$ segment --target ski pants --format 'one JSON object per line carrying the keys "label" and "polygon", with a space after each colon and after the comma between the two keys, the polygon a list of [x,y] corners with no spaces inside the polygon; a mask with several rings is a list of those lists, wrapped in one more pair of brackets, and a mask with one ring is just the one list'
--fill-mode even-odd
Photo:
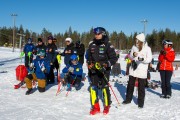
{"label": "ski pants", "polygon": [[[105,87],[101,89],[102,93],[103,101],[104,106],[109,106],[111,103],[111,96],[109,88],[109,86],[108,86],[106,87]],[[95,104],[99,102],[98,93],[98,87],[96,86],[90,86],[90,95],[91,105],[94,106]]]}
{"label": "ski pants", "polygon": [[172,93],[171,90],[171,83],[170,83],[172,75],[172,71],[164,70],[160,70],[161,82],[162,94],[165,95],[170,95],[170,97]]}
{"label": "ski pants", "polygon": [[30,74],[25,77],[25,82],[28,89],[31,89],[32,87],[32,81],[37,81],[38,83],[38,88],[39,92],[44,92],[45,91],[46,81],[45,79],[37,79],[36,75],[35,74],[35,73],[31,74]]}
{"label": "ski pants", "polygon": [[47,75],[47,84],[53,84],[55,82],[54,77],[55,79],[54,74],[54,65],[51,65],[50,67],[50,71]]}
{"label": "ski pants", "polygon": [[[90,89],[90,93],[91,103],[92,107],[95,103],[99,102],[98,94],[98,90],[99,88],[102,92],[104,102],[104,106],[107,106],[111,104],[111,96],[108,84],[109,80],[110,71],[105,71],[104,74],[96,70],[97,71],[94,71],[90,70],[90,85],[91,83]],[[104,77],[105,74],[105,76],[107,79],[107,81]]]}
{"label": "ski pants", "polygon": [[25,57],[25,64],[26,68],[29,68],[30,64],[31,62],[32,64],[33,56],[34,55],[30,56],[30,59],[26,54]]}
{"label": "ski pants", "polygon": [[67,75],[66,74],[64,78],[66,83],[76,85],[74,84],[78,84],[79,85],[82,79],[82,77],[75,77],[75,78],[72,76],[68,74]]}
{"label": "ski pants", "polygon": [[[143,106],[144,104],[145,92],[145,88],[146,80],[148,79],[137,78],[138,80],[138,104],[139,106]],[[127,88],[126,97],[126,101],[130,101],[131,103],[132,100],[134,89],[136,78],[137,77],[129,76],[129,79]]]}

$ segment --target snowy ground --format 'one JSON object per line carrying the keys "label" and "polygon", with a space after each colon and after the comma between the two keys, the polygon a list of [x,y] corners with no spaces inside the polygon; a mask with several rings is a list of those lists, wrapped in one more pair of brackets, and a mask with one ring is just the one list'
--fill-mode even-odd
{"label": "snowy ground", "polygon": [[[33,119],[42,120],[103,120],[163,120],[180,120],[180,84],[180,70],[174,72],[172,79],[172,99],[160,99],[159,96],[161,92],[161,87],[155,90],[151,89],[147,89],[146,92],[145,104],[143,109],[138,109],[137,104],[137,100],[134,92],[134,96],[131,104],[125,105],[120,104],[119,108],[118,105],[113,95],[111,93],[113,102],[108,115],[99,114],[94,116],[89,116],[90,106],[90,96],[88,90],[89,83],[87,79],[82,84],[82,88],[78,91],[73,90],[69,93],[68,97],[65,97],[66,91],[62,91],[58,96],[55,96],[57,88],[57,85],[48,86],[45,93],[39,93],[37,89],[32,95],[26,96],[25,94],[26,88],[21,88],[16,90],[12,87],[17,83],[15,75],[15,69],[22,61],[18,58],[19,54],[18,50],[14,50],[16,51],[11,53],[12,49],[0,47],[0,72],[5,71],[9,71],[6,73],[0,73],[0,120],[35,120]],[[114,82],[109,84],[111,84],[119,101],[122,102],[125,98],[126,86]],[[151,74],[153,80],[160,81],[159,73],[157,72]],[[123,54],[120,61],[121,64],[123,74],[124,73],[126,64],[124,60],[123,61]],[[84,72],[87,73],[87,69],[84,64]],[[102,102],[100,100],[101,106],[101,111],[103,110],[102,106]],[[122,79],[126,79],[124,76]]]}

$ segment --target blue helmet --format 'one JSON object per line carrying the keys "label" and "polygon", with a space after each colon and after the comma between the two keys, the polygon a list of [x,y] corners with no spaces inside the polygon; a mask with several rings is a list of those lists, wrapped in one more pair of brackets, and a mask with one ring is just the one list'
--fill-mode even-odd
{"label": "blue helmet", "polygon": [[101,27],[97,27],[93,29],[93,33],[96,34],[103,34],[101,35],[106,36],[106,32],[105,28]]}
{"label": "blue helmet", "polygon": [[78,56],[74,54],[72,55],[71,55],[70,59],[73,60],[78,60]]}

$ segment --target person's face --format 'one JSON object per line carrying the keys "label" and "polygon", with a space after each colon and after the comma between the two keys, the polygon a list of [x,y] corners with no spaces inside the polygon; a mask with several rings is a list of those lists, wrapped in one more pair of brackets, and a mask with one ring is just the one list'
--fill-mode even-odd
{"label": "person's face", "polygon": [[138,48],[142,48],[143,44],[143,42],[139,41],[140,40],[136,39],[136,47]]}
{"label": "person's face", "polygon": [[38,45],[42,45],[42,42],[38,42]]}
{"label": "person's face", "polygon": [[75,65],[79,62],[77,60],[73,60],[71,61],[73,65]]}
{"label": "person's face", "polygon": [[102,39],[103,35],[102,37],[102,34],[95,34],[95,39],[98,40]]}
{"label": "person's face", "polygon": [[50,38],[48,41],[49,45],[50,44],[53,42]]}
{"label": "person's face", "polygon": [[66,45],[70,45],[70,41],[65,41]]}
{"label": "person's face", "polygon": [[168,48],[168,44],[163,44],[164,46],[164,48]]}

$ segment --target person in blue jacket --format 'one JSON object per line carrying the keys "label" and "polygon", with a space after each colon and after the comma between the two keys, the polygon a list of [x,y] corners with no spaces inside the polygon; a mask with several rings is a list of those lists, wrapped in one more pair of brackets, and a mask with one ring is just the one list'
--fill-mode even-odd
{"label": "person in blue jacket", "polygon": [[32,63],[33,58],[33,54],[35,47],[33,43],[32,44],[32,39],[30,38],[28,38],[27,42],[24,47],[23,52],[21,54],[21,58],[25,53],[25,65],[28,70],[30,63]]}
{"label": "person in blue jacket", "polygon": [[78,56],[74,54],[70,57],[71,64],[67,65],[62,71],[64,74],[65,72],[65,78],[64,76],[65,81],[67,84],[68,89],[66,90],[70,90],[71,88],[71,84],[75,86],[76,90],[77,90],[79,89],[82,78],[83,69],[82,68],[82,64],[78,62]]}
{"label": "person in blue jacket", "polygon": [[38,53],[39,58],[38,56],[34,61],[33,59],[33,63],[31,63],[30,67],[31,71],[33,71],[30,75],[29,73],[25,79],[25,82],[28,89],[26,92],[26,96],[27,95],[31,94],[33,89],[32,88],[32,81],[37,81],[38,83],[38,88],[39,92],[45,92],[46,81],[46,77],[50,70],[50,63],[45,57],[44,59],[45,53],[45,51],[44,50],[39,50]]}

